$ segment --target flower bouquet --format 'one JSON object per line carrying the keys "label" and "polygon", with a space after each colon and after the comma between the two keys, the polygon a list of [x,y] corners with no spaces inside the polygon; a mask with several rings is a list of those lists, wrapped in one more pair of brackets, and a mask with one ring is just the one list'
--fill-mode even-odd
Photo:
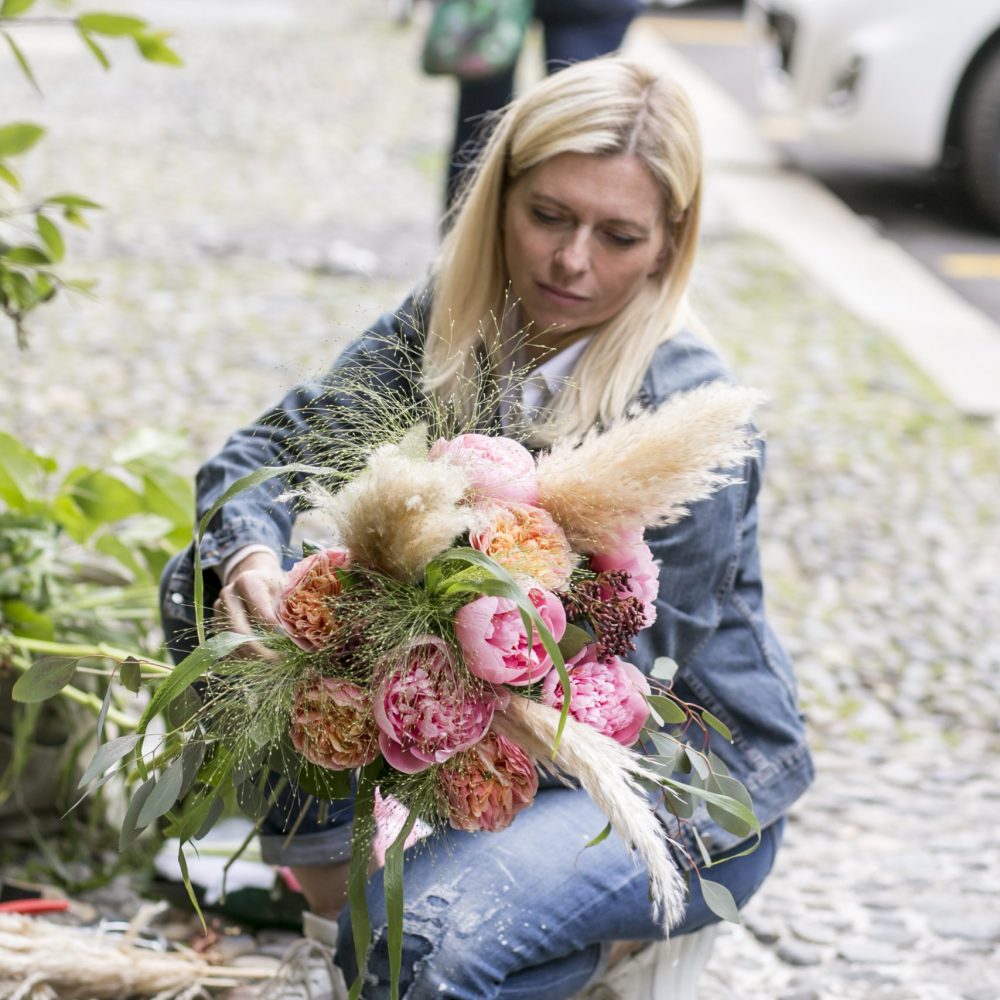
{"label": "flower bouquet", "polygon": [[[137,729],[100,747],[81,784],[98,783],[131,759],[143,779],[133,793],[121,834],[125,840],[166,814],[185,872],[184,844],[203,836],[232,802],[259,821],[291,785],[322,802],[355,794],[349,893],[360,970],[351,997],[359,994],[369,936],[364,890],[371,862],[377,802],[389,802],[407,816],[384,854],[391,968],[397,984],[402,942],[402,852],[416,825],[499,832],[537,795],[539,770],[581,784],[609,819],[593,843],[615,830],[649,871],[652,902],[667,929],[683,911],[684,888],[655,809],[664,806],[679,817],[689,816],[694,797],[707,802],[713,817],[750,835],[760,830],[746,793],[709,749],[709,728],[730,739],[723,722],[670,695],[668,660],[657,661],[650,677],[625,660],[637,633],[655,620],[659,569],[643,539],[643,529],[683,518],[689,504],[725,483],[754,447],[748,424],[755,392],[714,384],[675,398],[654,412],[636,412],[607,429],[557,444],[537,457],[513,440],[474,433],[438,434],[429,422],[414,424],[371,448],[361,471],[331,489],[310,481],[306,498],[328,521],[333,544],[310,547],[291,571],[276,610],[282,629],[249,636],[226,632],[207,637],[199,616],[200,646],[167,675],[159,674]],[[237,491],[303,465],[257,471],[231,489],[202,520],[201,532],[217,509]],[[153,738],[149,723],[165,711],[169,732]],[[710,895],[722,913],[736,910],[718,886]],[[684,737],[693,725],[702,733],[695,750]]]}

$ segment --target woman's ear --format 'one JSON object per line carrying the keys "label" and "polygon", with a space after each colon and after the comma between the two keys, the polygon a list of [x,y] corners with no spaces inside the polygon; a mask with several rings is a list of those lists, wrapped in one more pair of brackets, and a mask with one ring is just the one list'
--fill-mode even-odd
{"label": "woman's ear", "polygon": [[680,225],[683,220],[683,213],[675,217],[671,226],[665,226],[662,246],[654,261],[653,269],[647,275],[651,278],[661,275],[665,267],[669,265],[674,253],[676,226]]}
{"label": "woman's ear", "polygon": [[669,238],[665,238],[662,248],[655,258],[653,269],[646,275],[651,278],[660,276],[671,259],[673,250],[673,243]]}

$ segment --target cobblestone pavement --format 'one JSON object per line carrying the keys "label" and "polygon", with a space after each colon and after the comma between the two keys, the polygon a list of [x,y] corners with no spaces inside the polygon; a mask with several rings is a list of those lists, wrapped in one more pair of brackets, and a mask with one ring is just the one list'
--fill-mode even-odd
{"label": "cobblestone pavement", "polygon": [[[1000,800],[997,718],[1000,712],[1000,443],[995,428],[963,421],[881,334],[858,323],[762,238],[734,232],[724,217],[710,211],[697,280],[697,305],[743,379],[767,390],[773,402],[761,417],[770,441],[763,532],[771,611],[796,659],[820,773],[814,789],[795,811],[775,873],[740,925],[724,929],[705,978],[702,1000],[994,1000],[1000,996]],[[70,40],[44,38],[29,46],[47,98],[41,105],[4,63],[0,78],[18,117],[46,121],[52,134],[21,166],[40,191],[79,190],[110,206],[89,233],[73,235],[70,254],[78,273],[100,275],[98,299],[56,303],[35,320],[32,353],[18,356],[10,336],[3,340],[2,425],[66,461],[99,461],[133,427],[153,424],[181,430],[190,442],[192,465],[295,380],[323,365],[342,342],[419,280],[432,254],[452,95],[450,82],[422,79],[414,68],[418,31],[394,25],[379,2],[172,0],[171,4],[116,3],[172,26],[188,67],[181,71],[143,65],[121,46],[110,46],[116,68],[106,75]]]}

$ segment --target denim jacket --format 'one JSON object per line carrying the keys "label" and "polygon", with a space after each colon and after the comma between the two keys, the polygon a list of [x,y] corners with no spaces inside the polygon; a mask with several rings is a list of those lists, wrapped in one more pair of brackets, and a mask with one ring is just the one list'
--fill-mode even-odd
{"label": "denim jacket", "polygon": [[[676,660],[675,693],[722,719],[733,735],[731,744],[715,735],[710,746],[752,795],[755,812],[764,827],[781,818],[807,787],[813,775],[791,664],[765,618],[757,535],[758,499],[763,461],[763,444],[735,482],[692,506],[690,514],[677,524],[647,532],[646,541],[661,564],[656,623],[640,633],[631,659],[647,673],[658,656]],[[361,434],[354,420],[356,403],[345,390],[360,371],[384,405],[407,405],[417,398],[423,325],[421,306],[411,297],[398,312],[384,315],[367,333],[349,345],[323,379],[298,386],[260,420],[232,435],[220,453],[201,467],[197,479],[197,519],[241,476],[267,465],[337,462],[335,454],[317,454],[310,428],[320,427],[326,441]],[[208,570],[248,544],[266,544],[287,562],[295,510],[283,496],[289,483],[279,477],[238,495],[217,513],[202,541],[202,566]],[[659,346],[643,379],[639,400],[654,407],[674,394],[729,376],[720,357],[692,332],[682,332]],[[165,629],[174,639],[174,655],[185,651],[180,635],[193,627],[193,551],[191,547],[168,565],[161,589]],[[740,838],[722,829],[700,807],[693,817],[708,851],[714,856],[734,846]],[[672,836],[682,838],[695,858],[698,851],[690,837],[665,810],[662,817]],[[205,601],[209,607],[220,587],[215,571],[205,573]]]}

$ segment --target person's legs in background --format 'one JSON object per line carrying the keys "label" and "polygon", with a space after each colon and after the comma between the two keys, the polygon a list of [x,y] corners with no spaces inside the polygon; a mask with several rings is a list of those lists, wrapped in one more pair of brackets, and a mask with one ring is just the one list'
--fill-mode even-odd
{"label": "person's legs in background", "polygon": [[[551,73],[572,63],[611,53],[618,49],[633,18],[641,7],[640,0],[536,0],[535,14],[544,27],[546,71]],[[489,113],[502,109],[513,98],[514,70],[513,66],[508,72],[483,80],[471,82],[460,81],[456,123],[447,174],[446,207],[450,207],[456,198],[465,169],[476,160],[487,131]]]}
{"label": "person's legs in background", "polygon": [[641,6],[639,0],[536,0],[536,16],[544,26],[546,71],[550,73],[571,64],[614,52],[619,49],[629,26]]}
{"label": "person's legs in background", "polygon": [[480,81],[459,81],[457,116],[450,158],[447,173],[446,206],[450,207],[455,201],[465,169],[475,161],[482,147],[488,125],[487,118],[490,113],[505,107],[513,97],[514,67],[506,72]]}

